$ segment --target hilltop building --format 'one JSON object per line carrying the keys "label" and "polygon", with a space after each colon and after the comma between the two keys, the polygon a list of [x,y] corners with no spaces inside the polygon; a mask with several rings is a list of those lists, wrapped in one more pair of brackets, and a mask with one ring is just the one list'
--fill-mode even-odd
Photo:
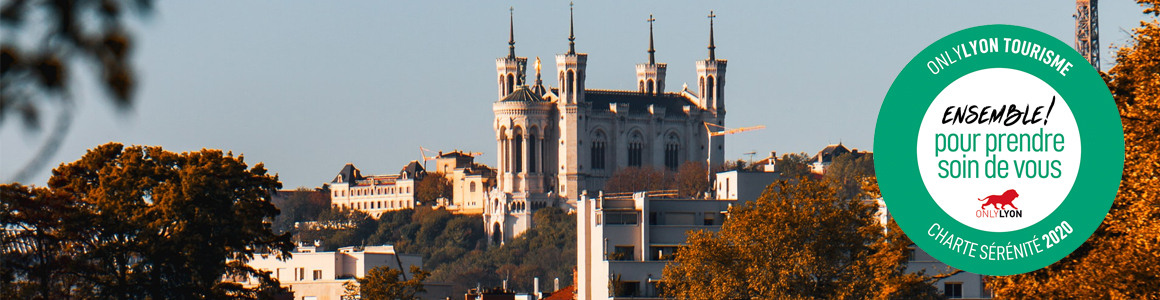
{"label": "hilltop building", "polygon": [[358,168],[349,163],[342,168],[339,173],[330,183],[331,206],[361,210],[377,218],[382,212],[411,208],[415,207],[415,188],[418,182],[427,175],[422,165],[416,161],[412,161],[396,174],[363,176]]}
{"label": "hilltop building", "polygon": [[860,151],[856,148],[852,149],[846,147],[841,143],[837,144],[832,144],[827,146],[821,150],[811,159],[812,163],[810,164],[811,172],[820,175],[824,175],[827,169],[832,162],[834,158],[846,154],[853,155],[854,160],[868,155],[872,155],[872,152],[866,151]]}
{"label": "hilltop building", "polygon": [[711,165],[720,165],[724,159],[724,140],[722,136],[709,137],[705,123],[723,126],[725,121],[726,60],[716,58],[711,18],[709,35],[708,58],[695,61],[695,85],[672,92],[666,90],[666,64],[656,62],[652,39],[652,20],[650,16],[648,62],[635,65],[637,90],[611,90],[591,89],[586,86],[588,54],[576,52],[575,36],[570,25],[568,51],[556,55],[556,70],[547,74],[555,78],[556,86],[548,87],[543,84],[538,57],[535,66],[535,82],[526,81],[527,58],[515,56],[514,21],[509,26],[509,55],[496,59],[497,91],[493,107],[498,159],[497,189],[485,205],[484,219],[486,232],[501,243],[520,234],[532,226],[531,217],[536,209],[552,206],[572,209],[583,192],[601,190],[613,171],[627,167],[648,167],[674,170],[685,161],[706,161]]}

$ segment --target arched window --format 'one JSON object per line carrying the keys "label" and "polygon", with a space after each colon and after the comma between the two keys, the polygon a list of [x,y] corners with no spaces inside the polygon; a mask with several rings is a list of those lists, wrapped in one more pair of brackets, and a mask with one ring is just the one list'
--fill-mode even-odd
{"label": "arched window", "polygon": [[676,133],[670,133],[666,139],[664,154],[665,158],[665,167],[670,170],[675,171],[679,167],[680,161],[679,155],[680,145],[680,140]]}
{"label": "arched window", "polygon": [[593,169],[600,170],[605,169],[605,158],[606,152],[605,148],[607,143],[604,131],[598,130],[593,133],[590,152],[590,164]]}
{"label": "arched window", "polygon": [[470,192],[474,193],[475,191],[476,193],[476,182],[472,181],[469,185]]}
{"label": "arched window", "polygon": [[640,132],[634,131],[630,136],[628,146],[628,166],[633,167],[638,167],[642,166],[643,158],[643,143],[644,139]]}
{"label": "arched window", "polygon": [[645,84],[643,80],[640,80],[638,86],[639,84],[639,91],[641,92],[645,92]]}
{"label": "arched window", "polygon": [[698,80],[698,86],[700,90],[700,96],[703,98],[705,98],[705,77],[701,76]]}
{"label": "arched window", "polygon": [[711,100],[715,100],[716,92],[714,77],[710,76],[707,79],[707,83],[705,87],[706,91],[706,99]]}
{"label": "arched window", "polygon": [[523,172],[523,137],[522,128],[517,127],[513,130],[512,141],[512,151],[513,155],[512,164],[513,165],[511,169],[516,173]]}
{"label": "arched window", "polygon": [[529,132],[528,145],[528,152],[527,156],[528,172],[532,173],[538,172],[536,167],[537,163],[537,146],[538,142],[533,127],[533,132]]}
{"label": "arched window", "polygon": [[[574,90],[575,86],[575,79],[576,75],[574,71],[572,70],[568,70],[565,85],[566,83],[566,93],[570,94],[569,95],[569,96],[574,95],[576,91]],[[574,98],[570,98],[574,101],[576,99]]]}
{"label": "arched window", "polygon": [[504,75],[500,74],[498,80],[499,86],[501,90],[501,96],[506,96],[507,93],[506,88],[506,81],[504,77]]}
{"label": "arched window", "polygon": [[506,90],[505,94],[509,94],[513,92],[514,90],[514,85],[515,81],[514,76],[512,73],[508,73],[507,78],[506,86]]}
{"label": "arched window", "polygon": [[655,82],[653,79],[649,79],[647,84],[646,87],[646,93],[651,95],[652,93],[653,95],[656,89]]}

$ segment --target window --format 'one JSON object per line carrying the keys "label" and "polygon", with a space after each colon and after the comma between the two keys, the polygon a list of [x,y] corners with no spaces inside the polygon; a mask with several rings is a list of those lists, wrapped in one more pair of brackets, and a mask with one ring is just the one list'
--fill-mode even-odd
{"label": "window", "polygon": [[716,223],[715,217],[715,213],[711,212],[707,212],[705,213],[704,214],[704,220],[703,225],[708,225],[706,226],[713,225],[718,225],[720,224]]}
{"label": "window", "polygon": [[638,132],[633,132],[629,139],[628,150],[628,166],[633,167],[638,167],[642,166],[643,158],[642,160],[643,148],[643,139],[642,135]]}
{"label": "window", "polygon": [[963,298],[962,289],[962,283],[956,283],[948,282],[944,284],[944,293],[947,298]]}
{"label": "window", "polygon": [[695,213],[691,212],[670,212],[665,214],[665,222],[662,223],[665,225],[695,225]]}
{"label": "window", "polygon": [[473,180],[469,185],[470,192],[474,193],[475,191],[476,193],[476,184]]}
{"label": "window", "polygon": [[605,169],[605,155],[606,139],[603,131],[596,131],[593,135],[593,141],[591,144],[591,165],[593,169],[600,170]]}
{"label": "window", "polygon": [[537,170],[536,167],[536,159],[537,155],[536,148],[537,142],[536,135],[530,132],[528,142],[528,171],[534,174]]}
{"label": "window", "polygon": [[665,158],[665,165],[669,170],[674,171],[679,167],[680,161],[679,157],[680,141],[678,136],[674,133],[670,133],[667,138],[666,141],[664,154]]}
{"label": "window", "polygon": [[716,99],[714,99],[715,95],[715,89],[716,87],[714,83],[714,79],[711,75],[707,79],[707,85],[705,86],[706,90],[706,99],[712,101]]}
{"label": "window", "polygon": [[678,247],[673,246],[669,246],[661,247],[655,246],[651,247],[652,251],[650,259],[656,261],[662,261],[673,260]]}
{"label": "window", "polygon": [[515,173],[519,173],[523,171],[523,137],[520,129],[516,128],[512,138],[513,144],[513,159],[512,163],[513,165],[512,169]]}
{"label": "window", "polygon": [[609,255],[609,260],[634,260],[634,246],[616,246],[613,253]]}
{"label": "window", "polygon": [[634,212],[606,212],[604,215],[604,220],[605,224],[612,225],[637,225],[637,214]]}
{"label": "window", "polygon": [[305,280],[305,269],[303,268],[298,268],[298,280]]}
{"label": "window", "polygon": [[636,297],[640,296],[639,291],[640,281],[619,281],[614,283],[613,290],[610,290],[611,296],[618,297]]}
{"label": "window", "polygon": [[318,280],[322,279],[322,270],[313,270],[313,280]]}
{"label": "window", "polygon": [[916,249],[912,246],[908,248],[908,261],[916,261]]}

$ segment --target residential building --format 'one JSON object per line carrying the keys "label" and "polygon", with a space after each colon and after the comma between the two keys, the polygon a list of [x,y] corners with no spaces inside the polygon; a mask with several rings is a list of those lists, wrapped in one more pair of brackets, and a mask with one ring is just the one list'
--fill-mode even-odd
{"label": "residential building", "polygon": [[658,286],[665,266],[673,257],[674,251],[687,240],[686,232],[693,230],[719,231],[729,207],[737,201],[727,200],[693,200],[658,198],[652,191],[626,194],[599,194],[591,198],[583,194],[577,204],[577,246],[578,266],[576,284],[577,299],[611,299],[616,298],[659,299],[662,286]]}
{"label": "residential building", "polygon": [[[276,257],[268,254],[257,255],[248,263],[251,267],[263,271],[269,271],[273,277],[294,294],[294,299],[340,300],[345,290],[343,285],[348,282],[357,283],[356,278],[365,276],[368,271],[376,267],[383,266],[403,271],[406,277],[414,276],[410,272],[410,266],[422,267],[422,259],[420,255],[397,254],[392,246],[343,247],[331,252],[319,252],[314,246],[301,246],[294,251],[291,258],[280,260]],[[257,284],[257,280],[253,278],[237,278],[232,280],[246,285]],[[428,291],[429,295],[446,291],[436,288],[434,293]]]}
{"label": "residential building", "polygon": [[852,149],[845,147],[841,142],[838,144],[832,144],[827,146],[818,152],[811,160],[810,166],[812,174],[823,175],[833,160],[839,156],[847,154],[852,155],[856,159],[869,155],[873,155],[872,152],[866,151],[860,151],[856,148]]}
{"label": "residential building", "polygon": [[734,170],[715,174],[716,178],[714,182],[716,192],[715,193],[717,200],[733,200],[752,201],[758,199],[767,187],[774,182],[781,179],[780,173],[767,171],[752,171]]}

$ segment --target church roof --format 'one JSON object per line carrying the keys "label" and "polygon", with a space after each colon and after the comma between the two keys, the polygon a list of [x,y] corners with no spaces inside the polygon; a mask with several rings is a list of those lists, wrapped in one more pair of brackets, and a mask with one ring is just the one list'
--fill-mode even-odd
{"label": "church roof", "polygon": [[600,111],[609,111],[611,103],[629,104],[629,113],[648,113],[648,107],[651,105],[666,108],[666,115],[684,115],[683,107],[687,105],[697,109],[699,107],[688,98],[678,93],[665,93],[657,95],[653,95],[641,92],[632,91],[599,90],[587,89],[585,95],[587,102],[591,103],[593,110]]}
{"label": "church roof", "polygon": [[514,91],[510,94],[503,98],[500,102],[540,102],[547,101],[535,93],[531,90],[526,86],[520,86]]}

